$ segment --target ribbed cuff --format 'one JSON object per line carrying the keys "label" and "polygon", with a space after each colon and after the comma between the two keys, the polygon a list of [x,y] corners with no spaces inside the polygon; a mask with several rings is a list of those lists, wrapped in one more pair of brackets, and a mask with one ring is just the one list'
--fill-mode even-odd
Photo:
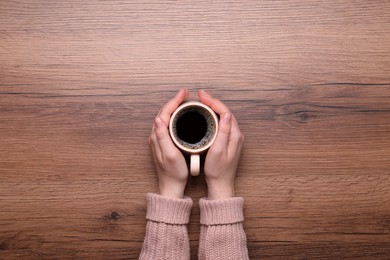
{"label": "ribbed cuff", "polygon": [[231,224],[241,222],[244,220],[243,211],[243,206],[244,200],[241,196],[222,200],[208,200],[205,198],[201,198],[199,202],[200,210],[200,223],[204,225],[208,225]]}
{"label": "ribbed cuff", "polygon": [[191,210],[193,203],[192,199],[188,197],[181,199],[171,198],[152,193],[147,193],[147,211],[146,218],[149,220],[171,224],[186,224],[189,222]]}

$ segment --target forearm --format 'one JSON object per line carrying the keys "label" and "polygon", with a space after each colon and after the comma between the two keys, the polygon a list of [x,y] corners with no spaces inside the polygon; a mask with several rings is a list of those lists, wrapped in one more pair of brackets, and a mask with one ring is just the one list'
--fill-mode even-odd
{"label": "forearm", "polygon": [[242,223],[244,219],[243,214],[243,199],[238,197],[220,200],[213,200],[201,199],[199,203],[201,214],[201,226],[199,250],[199,260],[212,259],[238,259],[242,260],[249,259],[246,241],[246,237]]}
{"label": "forearm", "polygon": [[147,196],[147,217],[148,221],[146,229],[145,239],[139,259],[146,260],[168,259],[177,260],[185,260],[190,259],[190,252],[187,228],[192,204],[192,200],[188,197],[181,199],[168,198],[160,195],[149,193]]}

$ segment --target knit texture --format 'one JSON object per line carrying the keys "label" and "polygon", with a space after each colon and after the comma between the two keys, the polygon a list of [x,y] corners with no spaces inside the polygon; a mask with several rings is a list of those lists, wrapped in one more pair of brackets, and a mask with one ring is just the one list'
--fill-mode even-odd
{"label": "knit texture", "polygon": [[[145,238],[141,253],[139,259],[144,260],[190,260],[190,251],[187,227],[193,202],[190,198],[179,199],[164,197],[160,195],[149,193],[147,196],[147,222]],[[244,260],[249,259],[246,243],[246,238],[242,223],[244,219],[243,214],[243,199],[239,197],[222,200],[209,200],[202,198],[199,203],[201,218],[201,226],[199,242],[199,260]]]}
{"label": "knit texture", "polygon": [[171,260],[179,260],[190,259],[190,251],[187,227],[186,225],[189,221],[189,217],[193,202],[190,198],[178,199],[165,197],[160,195],[149,193],[147,196],[147,219],[149,220],[146,227],[145,239],[139,259],[146,260],[158,260],[162,259]]}
{"label": "knit texture", "polygon": [[202,198],[199,203],[201,216],[200,217],[201,225],[199,249],[199,259],[202,260],[216,259],[231,260],[242,260],[249,259],[246,241],[246,237],[242,223],[244,219],[243,214],[243,206],[244,200],[240,197],[236,197],[223,200],[209,200]]}
{"label": "knit texture", "polygon": [[199,202],[200,210],[201,210],[200,223],[204,225],[212,225],[229,224],[233,224],[239,222],[243,222],[244,218],[243,213],[243,204],[244,200],[240,197],[231,198],[222,200],[208,200],[205,198],[201,198]]}
{"label": "knit texture", "polygon": [[190,214],[193,203],[191,198],[187,197],[180,199],[165,197],[157,194],[149,193],[147,195],[147,213],[146,218],[149,220],[171,224],[188,224],[190,218]]}

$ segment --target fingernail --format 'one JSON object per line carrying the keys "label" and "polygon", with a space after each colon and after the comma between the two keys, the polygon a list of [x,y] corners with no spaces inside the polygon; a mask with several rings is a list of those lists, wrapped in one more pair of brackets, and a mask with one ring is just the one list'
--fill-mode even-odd
{"label": "fingernail", "polygon": [[231,119],[231,114],[230,113],[226,113],[223,115],[223,119],[224,123],[229,123]]}
{"label": "fingernail", "polygon": [[188,90],[186,88],[182,88],[183,92],[184,90],[185,98],[189,97],[188,96]]}
{"label": "fingernail", "polygon": [[158,128],[159,128],[163,127],[163,123],[161,118],[157,117],[155,120],[155,123]]}
{"label": "fingernail", "polygon": [[204,90],[200,90],[202,94],[207,95],[205,96],[210,96],[210,94]]}

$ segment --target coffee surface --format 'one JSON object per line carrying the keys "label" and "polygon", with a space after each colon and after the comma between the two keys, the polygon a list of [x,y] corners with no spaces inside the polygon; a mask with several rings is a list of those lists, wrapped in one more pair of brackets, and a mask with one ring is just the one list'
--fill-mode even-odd
{"label": "coffee surface", "polygon": [[174,119],[173,124],[173,134],[176,140],[183,146],[189,149],[200,149],[204,147],[210,143],[216,133],[216,126],[212,115],[205,109],[201,107],[193,106],[189,106],[178,113]]}
{"label": "coffee surface", "polygon": [[177,126],[177,135],[179,139],[183,141],[191,144],[195,144],[202,140],[202,138],[206,135],[207,131],[207,123],[206,119],[202,114],[197,111],[189,111],[177,119],[176,128]]}

